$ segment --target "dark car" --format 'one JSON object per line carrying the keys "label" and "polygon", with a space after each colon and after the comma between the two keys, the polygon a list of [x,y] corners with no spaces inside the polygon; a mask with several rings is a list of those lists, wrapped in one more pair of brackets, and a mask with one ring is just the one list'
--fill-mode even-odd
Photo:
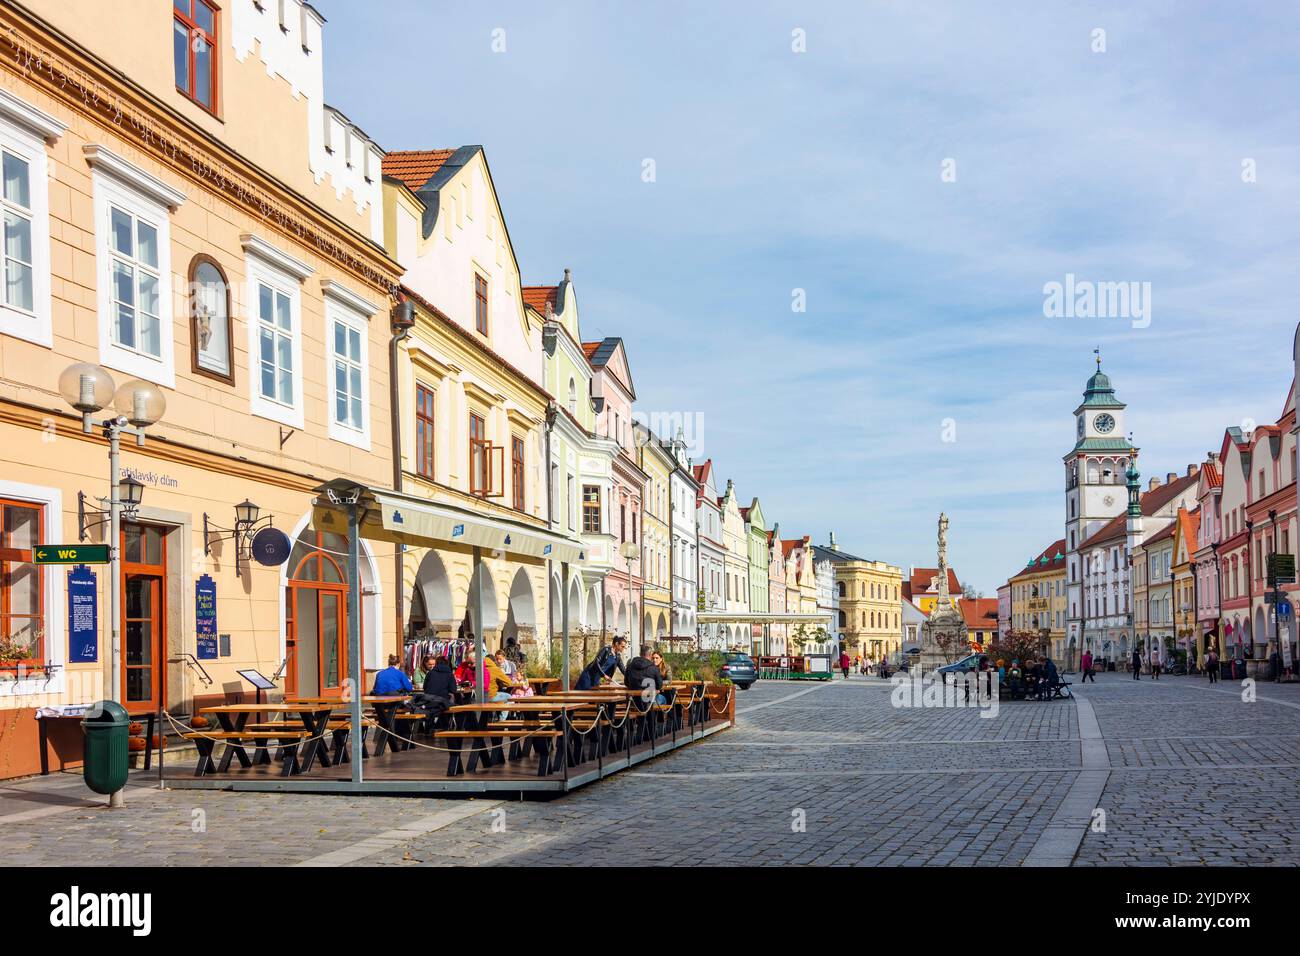
{"label": "dark car", "polygon": [[754,661],[749,655],[739,652],[729,652],[724,655],[724,661],[719,670],[719,676],[730,680],[738,687],[743,690],[748,689],[758,678],[758,671]]}

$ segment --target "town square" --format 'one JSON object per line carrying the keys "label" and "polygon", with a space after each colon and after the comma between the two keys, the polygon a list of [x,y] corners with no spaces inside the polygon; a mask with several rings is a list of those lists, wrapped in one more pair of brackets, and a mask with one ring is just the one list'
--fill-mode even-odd
{"label": "town square", "polygon": [[[169,939],[197,928],[166,868],[212,869],[214,884],[248,880],[249,928],[275,922],[262,903],[322,910],[311,882],[284,881],[282,867],[365,869],[367,901],[421,898],[431,868],[502,891],[480,868],[617,868],[716,890],[720,866],[786,879],[854,866],[871,883],[790,885],[799,904],[861,897],[885,926],[977,885],[972,921],[997,926],[1050,868],[1062,923],[1082,929],[1239,932],[1286,916],[1278,873],[1300,864],[1300,649],[1297,627],[1299,313],[1293,307],[1300,144],[1291,101],[1299,11],[1277,2],[1238,12],[1212,4],[878,2],[450,5],[439,0],[2,0],[0,11],[0,857],[50,931],[103,930]],[[942,883],[969,866],[989,882]]]}

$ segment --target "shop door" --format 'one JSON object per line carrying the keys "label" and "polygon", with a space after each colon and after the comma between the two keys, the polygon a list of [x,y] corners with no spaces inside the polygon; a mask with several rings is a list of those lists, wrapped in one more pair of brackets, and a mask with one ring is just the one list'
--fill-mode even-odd
{"label": "shop door", "polygon": [[121,537],[122,559],[121,632],[122,636],[121,675],[125,707],[132,713],[157,709],[163,702],[161,695],[164,681],[165,653],[166,538],[164,529],[154,526],[129,523],[122,526]]}
{"label": "shop door", "polygon": [[308,697],[341,695],[349,666],[346,642],[347,588],[338,554],[343,541],[336,536],[308,530],[299,538],[291,558],[292,575],[286,597],[286,693]]}

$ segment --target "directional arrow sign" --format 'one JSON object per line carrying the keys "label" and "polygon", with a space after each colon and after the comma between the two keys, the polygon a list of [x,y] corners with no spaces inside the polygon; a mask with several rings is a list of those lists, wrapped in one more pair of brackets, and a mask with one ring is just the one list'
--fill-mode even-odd
{"label": "directional arrow sign", "polygon": [[110,562],[110,549],[108,544],[89,545],[53,544],[38,546],[33,549],[33,559],[35,564],[105,564]]}

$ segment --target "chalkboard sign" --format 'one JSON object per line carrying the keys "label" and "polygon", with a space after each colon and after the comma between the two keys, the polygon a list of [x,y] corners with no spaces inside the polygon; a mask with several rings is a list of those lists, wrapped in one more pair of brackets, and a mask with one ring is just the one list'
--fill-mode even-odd
{"label": "chalkboard sign", "polygon": [[98,658],[98,630],[96,574],[83,564],[69,570],[67,578],[68,607],[69,663],[81,663],[96,662]]}
{"label": "chalkboard sign", "polygon": [[211,576],[204,574],[195,581],[195,605],[197,650],[196,655],[198,659],[214,660],[218,658],[217,622],[216,613],[216,585]]}

